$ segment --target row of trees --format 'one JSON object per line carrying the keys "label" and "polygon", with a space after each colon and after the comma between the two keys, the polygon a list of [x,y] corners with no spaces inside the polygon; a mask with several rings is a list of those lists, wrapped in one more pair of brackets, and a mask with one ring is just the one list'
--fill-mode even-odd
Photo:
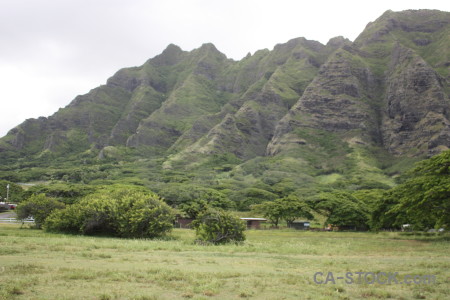
{"label": "row of trees", "polygon": [[18,218],[23,219],[33,215],[35,222],[37,228],[43,227],[49,231],[92,235],[97,234],[113,236],[141,238],[146,237],[150,238],[163,236],[172,229],[174,216],[172,209],[155,194],[141,189],[112,187],[114,188],[104,188],[83,198],[74,204],[67,205],[53,198],[48,197],[44,194],[34,195],[17,207]]}
{"label": "row of trees", "polygon": [[[102,235],[132,238],[155,238],[164,236],[172,230],[174,218],[174,210],[157,195],[141,187],[133,187],[114,186],[110,187],[103,187],[71,204],[67,204],[55,198],[50,197],[43,193],[33,195],[17,207],[17,217],[22,220],[32,216],[35,220],[35,226],[51,232],[58,232],[89,235]],[[245,225],[240,219],[221,209],[211,207],[208,203],[204,202],[197,211],[194,226],[196,232],[197,240],[206,243],[219,244],[233,242],[240,242],[245,240]]]}
{"label": "row of trees", "polygon": [[[127,187],[125,192],[120,192],[113,186],[109,188],[77,185],[56,184],[45,186],[36,186],[21,194],[30,198],[18,207],[20,217],[34,216],[38,227],[43,226],[50,230],[89,234],[101,233],[127,237],[153,237],[159,234],[149,233],[155,228],[168,228],[172,226],[173,214],[170,206],[179,208],[188,216],[204,223],[213,224],[213,220],[225,220],[225,210],[236,208],[237,201],[231,201],[224,192],[208,188],[185,184],[173,184],[162,189],[157,193],[164,196],[164,200],[144,187]],[[243,189],[242,194],[252,201],[245,202],[257,213],[269,219],[277,227],[283,219],[289,227],[296,218],[312,220],[314,213],[325,217],[325,223],[347,228],[376,230],[392,228],[399,228],[403,224],[413,224],[416,229],[450,227],[450,150],[422,162],[403,176],[397,186],[388,190],[374,189],[351,191],[333,190],[302,198],[294,194],[277,198],[275,194],[262,194],[257,190]],[[160,225],[146,225],[150,219],[158,217],[162,220]],[[198,224],[198,236],[204,236],[205,229]],[[232,238],[238,242],[241,237],[237,235]]]}
{"label": "row of trees", "polygon": [[321,193],[307,198],[303,201],[294,196],[290,196],[253,206],[255,210],[261,213],[277,226],[280,220],[285,220],[288,226],[295,218],[302,218],[311,219],[311,210],[325,217],[325,223],[341,227],[362,230],[370,229],[375,231],[383,229],[401,228],[401,224],[411,224],[415,230],[421,230],[433,228],[450,228],[450,149],[427,160],[423,160],[399,179],[400,183],[395,187],[387,190],[383,189],[374,189],[350,191],[335,190]]}
{"label": "row of trees", "polygon": [[402,224],[412,224],[415,229],[450,227],[450,149],[436,156],[421,162],[404,176],[403,182],[383,195],[373,212],[373,228],[376,229],[398,227]]}

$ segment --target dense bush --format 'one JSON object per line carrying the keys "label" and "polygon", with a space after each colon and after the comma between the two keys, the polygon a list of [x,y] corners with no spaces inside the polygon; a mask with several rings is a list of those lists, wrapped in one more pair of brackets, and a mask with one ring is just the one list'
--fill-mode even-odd
{"label": "dense bush", "polygon": [[55,199],[47,197],[45,194],[40,194],[36,195],[33,195],[29,198],[18,205],[16,209],[17,218],[22,220],[31,217],[33,217],[35,221],[35,225],[37,228],[41,228],[45,221],[50,216],[53,211],[62,209],[66,206],[64,204]]}
{"label": "dense bush", "polygon": [[244,222],[238,218],[225,211],[209,209],[198,216],[198,217],[194,222],[194,228],[195,228],[198,241],[214,244],[223,244],[232,242],[237,243],[245,240],[245,235],[244,233],[246,226]]}
{"label": "dense bush", "polygon": [[45,224],[45,228],[50,231],[57,231],[79,233],[88,235],[101,234],[124,237],[148,238],[159,237],[164,235],[172,229],[174,216],[171,208],[160,199],[157,195],[150,192],[146,192],[133,189],[113,189],[108,191],[104,190],[88,196],[64,210],[56,212],[50,216]]}

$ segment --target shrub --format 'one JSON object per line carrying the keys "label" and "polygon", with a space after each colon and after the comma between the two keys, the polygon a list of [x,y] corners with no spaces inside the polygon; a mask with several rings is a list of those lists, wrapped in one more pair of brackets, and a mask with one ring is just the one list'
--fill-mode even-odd
{"label": "shrub", "polygon": [[44,228],[50,231],[55,231],[86,234],[86,235],[103,234],[122,237],[151,238],[163,236],[173,228],[173,222],[174,216],[171,208],[160,199],[156,194],[149,192],[141,191],[134,189],[112,189],[96,193],[88,196],[62,211],[56,212],[48,218]]}
{"label": "shrub", "polygon": [[55,199],[46,197],[44,193],[32,196],[25,201],[19,204],[16,209],[17,217],[19,219],[25,219],[31,217],[33,217],[35,221],[35,225],[37,228],[41,228],[47,218],[52,212],[56,210],[62,209],[66,206]]}
{"label": "shrub", "polygon": [[246,227],[243,221],[236,217],[225,211],[215,210],[210,209],[198,216],[198,217],[194,222],[194,227],[196,231],[196,236],[199,241],[214,244],[223,244],[232,242],[237,243],[245,240],[245,236],[244,232]]}
{"label": "shrub", "polygon": [[62,210],[54,211],[46,220],[44,226],[47,231],[58,232],[74,233],[75,234],[80,233],[80,229],[82,226],[83,220],[81,207],[75,205],[71,205]]}
{"label": "shrub", "polygon": [[[172,231],[174,216],[172,209],[155,194],[148,195],[136,193],[125,196],[121,200],[121,210],[123,213],[116,211],[119,213],[116,217],[119,235],[125,237],[147,237],[151,238],[163,236],[167,232]],[[126,208],[132,205],[131,209]]]}

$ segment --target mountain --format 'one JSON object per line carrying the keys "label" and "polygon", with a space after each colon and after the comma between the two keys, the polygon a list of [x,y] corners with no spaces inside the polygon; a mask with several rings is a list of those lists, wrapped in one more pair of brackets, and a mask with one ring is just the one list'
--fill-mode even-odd
{"label": "mountain", "polygon": [[[224,190],[233,189],[232,184],[274,191],[279,187],[288,190],[321,185],[351,188],[388,186],[393,184],[392,177],[416,160],[442,152],[450,147],[450,71],[450,13],[433,10],[412,10],[399,12],[388,11],[367,26],[354,42],[341,37],[332,38],[326,45],[300,37],[275,46],[273,50],[261,50],[238,61],[229,59],[211,44],[204,44],[200,48],[187,52],[171,44],[160,54],[140,66],[120,70],[104,84],[77,98],[48,118],[29,119],[11,130],[0,140],[1,170],[5,179],[26,180],[50,179],[63,180],[73,177],[74,167],[84,166],[92,175],[73,179],[87,182],[123,178],[130,174],[156,189],[165,183],[184,182],[215,186]],[[115,173],[105,166],[112,163],[121,172]],[[160,174],[171,174],[168,178]]]}

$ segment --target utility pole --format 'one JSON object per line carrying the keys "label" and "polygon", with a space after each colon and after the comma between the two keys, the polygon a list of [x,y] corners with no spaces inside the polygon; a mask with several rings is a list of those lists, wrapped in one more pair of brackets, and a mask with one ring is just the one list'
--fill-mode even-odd
{"label": "utility pole", "polygon": [[9,203],[9,192],[10,186],[11,185],[7,184],[7,192],[6,203]]}

